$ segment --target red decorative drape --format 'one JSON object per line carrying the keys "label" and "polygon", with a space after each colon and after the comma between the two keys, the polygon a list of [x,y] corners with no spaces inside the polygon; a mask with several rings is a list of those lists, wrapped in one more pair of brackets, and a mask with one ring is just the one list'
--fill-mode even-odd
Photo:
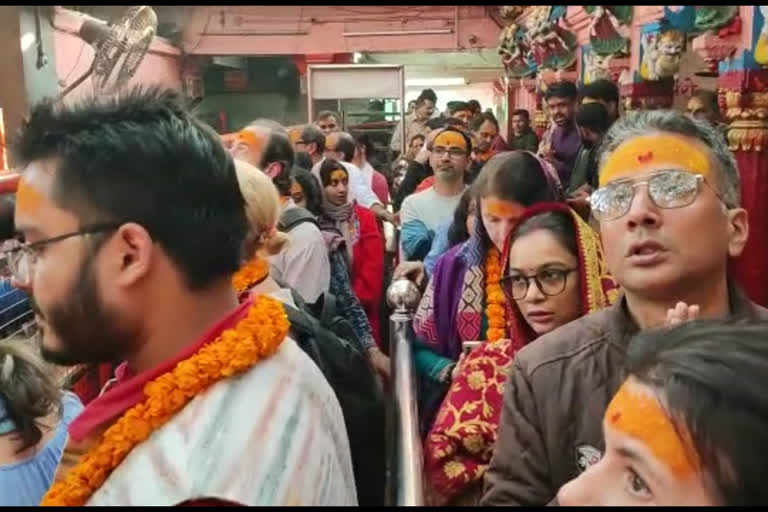
{"label": "red decorative drape", "polygon": [[749,214],[750,233],[748,242],[742,256],[735,261],[732,267],[733,274],[737,280],[744,288],[750,299],[759,304],[768,307],[768,154],[764,151],[735,151],[734,154],[740,171],[741,181],[742,204]]}

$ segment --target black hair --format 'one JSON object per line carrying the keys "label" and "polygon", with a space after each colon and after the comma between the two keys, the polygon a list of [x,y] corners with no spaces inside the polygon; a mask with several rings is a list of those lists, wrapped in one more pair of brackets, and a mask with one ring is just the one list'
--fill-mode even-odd
{"label": "black hair", "polygon": [[709,485],[714,484],[713,492],[721,505],[761,505],[768,502],[768,489],[763,479],[768,466],[760,447],[768,445],[768,396],[765,392],[768,380],[768,323],[732,320],[702,320],[685,323],[673,328],[640,332],[629,345],[626,364],[629,375],[655,390],[681,436],[689,436],[697,453],[691,455],[697,458]]}
{"label": "black hair", "polygon": [[259,166],[262,171],[266,171],[269,165],[273,163],[277,163],[281,164],[281,170],[279,174],[272,179],[281,196],[286,196],[290,195],[290,188],[291,184],[290,173],[295,161],[295,154],[290,137],[286,129],[280,124],[275,121],[266,119],[260,119],[252,122],[249,126],[267,130],[267,139]]}
{"label": "black hair", "polygon": [[520,116],[525,118],[526,120],[530,121],[530,114],[528,110],[524,109],[517,109],[513,111],[512,116],[512,117],[516,116]]}
{"label": "black hair", "polygon": [[497,132],[500,130],[498,121],[495,116],[491,113],[483,112],[474,117],[471,122],[470,127],[471,131],[478,131],[481,127],[486,121],[491,122],[496,128]]}
{"label": "black hair", "polygon": [[578,96],[578,91],[576,85],[570,81],[561,81],[552,84],[548,87],[544,95],[545,101],[554,98],[563,98],[575,101]]}
{"label": "black hair", "polygon": [[474,113],[480,113],[482,112],[482,108],[478,100],[474,99],[472,99],[467,102],[467,104]]}
{"label": "black hair", "polygon": [[526,151],[508,151],[493,156],[484,166],[472,185],[473,197],[477,203],[477,213],[478,219],[477,230],[481,237],[488,242],[488,236],[481,218],[480,207],[480,199],[494,195],[502,200],[515,202],[524,207],[528,207],[540,202],[556,201],[559,199],[545,175],[545,171],[536,157]]}
{"label": "black hair", "polygon": [[573,216],[569,213],[561,211],[544,211],[544,212],[536,214],[526,219],[516,226],[512,234],[511,241],[513,242],[533,232],[540,230],[545,230],[552,234],[562,247],[578,258],[578,244],[576,228],[575,228]]}
{"label": "black hair", "polygon": [[309,154],[305,152],[301,151],[302,152],[295,152],[294,167],[298,167],[307,170],[311,170],[313,166],[312,160]]}
{"label": "black hair", "polygon": [[575,116],[575,121],[578,126],[589,129],[594,132],[600,134],[605,134],[611,125],[611,120],[607,108],[601,103],[596,102],[579,105]]}
{"label": "black hair", "polygon": [[620,100],[619,87],[613,82],[606,79],[599,79],[582,86],[581,91],[581,98],[588,97],[604,101],[608,103],[614,103],[618,104]]}
{"label": "black hair", "polygon": [[466,226],[466,221],[470,214],[470,208],[472,204],[472,189],[468,187],[463,194],[454,212],[452,224],[450,225],[448,233],[448,240],[450,248],[469,239],[470,235]]}
{"label": "black hair", "polygon": [[433,103],[437,103],[437,97],[433,89],[429,88],[422,90],[420,94],[416,100],[416,104],[419,105],[423,104],[427,99]]}
{"label": "black hair", "polygon": [[443,124],[447,127],[452,127],[457,128],[464,129],[467,127],[465,122],[461,119],[453,117],[449,117],[445,119],[445,124]]}
{"label": "black hair", "polygon": [[20,453],[38,444],[44,436],[40,422],[54,412],[60,411],[62,392],[40,360],[25,346],[31,342],[21,339],[0,341],[0,411],[5,410],[6,414],[1,420],[10,420],[21,444],[15,453]]}
{"label": "black hair", "polygon": [[557,200],[545,175],[540,163],[535,156],[527,152],[521,151],[508,151],[493,156],[484,166],[473,185],[475,198],[479,199],[493,195],[503,200],[516,202],[525,207],[541,202]]}
{"label": "black hair", "polygon": [[296,180],[303,190],[306,202],[306,209],[316,215],[319,215],[321,204],[321,192],[319,188],[319,184],[317,179],[310,171],[298,167],[294,167],[291,172],[291,177]]}
{"label": "black hair", "polygon": [[373,158],[376,150],[372,140],[368,133],[361,130],[355,130],[350,132],[350,134],[354,140],[355,144],[359,147],[363,147],[365,150],[366,159],[370,160]]}
{"label": "black hair", "polygon": [[447,106],[449,113],[454,113],[460,111],[466,110],[471,112],[472,110],[468,103],[463,101],[452,101],[454,102],[449,102]]}
{"label": "black hair", "polygon": [[[443,133],[448,132],[453,132],[458,133],[464,138],[466,145],[466,153],[469,154],[471,153],[472,144],[471,139],[467,133],[464,130],[449,126],[443,129],[439,134],[436,135],[432,141],[432,145],[434,145],[434,141]],[[431,146],[429,149],[432,150]]]}
{"label": "black hair", "polygon": [[334,159],[326,158],[321,165],[319,171],[320,181],[323,187],[329,186],[331,179],[331,174],[335,171],[340,170],[349,175],[347,170],[342,163]]}
{"label": "black hair", "polygon": [[15,199],[13,194],[5,194],[0,197],[0,242],[9,239],[14,238],[15,234],[15,220],[14,216],[15,204]]}
{"label": "black hair", "polygon": [[36,104],[22,127],[13,147],[14,153],[21,167],[46,158],[57,158],[52,199],[60,206],[76,214],[82,225],[106,222],[136,222],[144,227],[180,269],[190,290],[201,289],[216,279],[231,275],[240,265],[242,247],[248,228],[244,201],[236,175],[234,163],[215,132],[192,115],[184,106],[184,100],[176,91],[154,86],[133,88],[122,94],[104,97],[90,96],[71,104],[63,104],[48,100]]}
{"label": "black hair", "polygon": [[427,127],[431,130],[433,130],[445,127],[447,123],[447,119],[444,117],[440,117],[436,118],[433,118],[427,121]]}
{"label": "black hair", "polygon": [[329,117],[334,117],[334,118],[337,123],[341,122],[338,114],[332,111],[326,110],[327,111],[322,111],[317,115],[316,120],[317,121],[328,118]]}
{"label": "black hair", "polygon": [[315,143],[317,146],[317,152],[321,154],[325,151],[325,141],[326,137],[324,133],[319,129],[313,125],[308,125],[301,131],[301,141],[306,144]]}
{"label": "black hair", "polygon": [[348,163],[353,160],[356,147],[356,143],[354,138],[350,134],[342,132],[340,132],[336,134],[337,136],[337,143],[335,151],[342,153],[343,157],[343,161]]}

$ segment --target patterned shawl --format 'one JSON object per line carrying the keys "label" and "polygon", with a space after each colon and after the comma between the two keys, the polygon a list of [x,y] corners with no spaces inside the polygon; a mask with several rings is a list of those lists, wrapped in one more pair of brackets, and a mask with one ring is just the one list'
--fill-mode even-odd
{"label": "patterned shawl", "polygon": [[[503,386],[517,350],[534,339],[535,335],[524,320],[515,304],[508,304],[511,338],[485,344],[472,351],[466,358],[460,374],[452,383],[425,442],[424,450],[428,497],[432,505],[443,505],[466,496],[467,492],[477,491],[492,454],[497,435],[498,424],[503,402]],[[571,213],[578,236],[579,248],[580,289],[582,314],[588,314],[610,305],[618,299],[618,287],[605,266],[599,237],[579,215],[561,203],[544,203],[529,208],[521,221],[544,211],[563,211]],[[503,269],[508,265],[509,241],[504,251]]]}
{"label": "patterned shawl", "polygon": [[[435,267],[434,272],[414,319],[414,328],[416,336],[432,350],[442,356],[457,360],[461,352],[462,341],[480,340],[482,335],[482,322],[485,304],[485,289],[484,262],[487,250],[486,242],[476,229],[467,241],[451,249],[442,256]],[[560,181],[554,166],[532,153],[528,152],[538,160],[555,198],[561,201],[565,200]]]}

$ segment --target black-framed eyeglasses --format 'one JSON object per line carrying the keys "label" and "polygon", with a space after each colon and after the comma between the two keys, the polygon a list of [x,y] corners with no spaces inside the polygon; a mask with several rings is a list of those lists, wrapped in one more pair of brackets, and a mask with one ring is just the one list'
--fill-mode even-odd
{"label": "black-framed eyeglasses", "polygon": [[436,147],[438,148],[433,148],[432,153],[439,158],[443,157],[447,154],[452,158],[459,158],[467,155],[466,150],[458,148],[453,148],[447,149],[443,147]]}
{"label": "black-framed eyeglasses", "polygon": [[12,240],[7,242],[2,255],[6,260],[8,268],[15,282],[21,285],[30,285],[32,278],[35,264],[36,264],[39,252],[43,247],[77,236],[83,236],[106,232],[116,229],[123,223],[104,223],[87,226],[79,230],[31,243],[23,243],[18,240]]}
{"label": "black-framed eyeglasses", "polygon": [[531,281],[535,282],[538,289],[542,294],[549,297],[558,295],[563,292],[566,286],[568,275],[578,270],[577,268],[567,269],[562,269],[553,268],[542,270],[533,275],[528,276],[521,274],[511,274],[502,278],[500,283],[508,299],[517,301],[524,299],[527,295]]}
{"label": "black-framed eyeglasses", "polygon": [[[600,221],[614,220],[622,217],[629,212],[635,195],[635,189],[642,184],[647,185],[647,193],[652,202],[658,207],[664,209],[682,208],[691,205],[696,199],[701,188],[701,183],[709,184],[703,175],[679,170],[662,170],[651,174],[641,179],[626,179],[618,180],[596,190],[590,197],[591,210],[596,219]],[[716,196],[722,201],[722,197],[712,188]]]}

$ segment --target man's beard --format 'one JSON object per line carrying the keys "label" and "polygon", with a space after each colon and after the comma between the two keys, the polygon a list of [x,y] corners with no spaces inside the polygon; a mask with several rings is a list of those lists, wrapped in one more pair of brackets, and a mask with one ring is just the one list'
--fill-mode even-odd
{"label": "man's beard", "polygon": [[135,342],[136,330],[121,329],[119,315],[101,302],[98,290],[98,283],[92,268],[95,254],[90,252],[80,267],[77,280],[69,293],[60,302],[49,307],[47,315],[43,313],[37,305],[33,303],[33,309],[45,322],[45,328],[52,330],[51,334],[57,337],[61,348],[51,349],[41,344],[41,354],[46,361],[56,364],[68,366],[87,363],[114,362],[120,360]]}

